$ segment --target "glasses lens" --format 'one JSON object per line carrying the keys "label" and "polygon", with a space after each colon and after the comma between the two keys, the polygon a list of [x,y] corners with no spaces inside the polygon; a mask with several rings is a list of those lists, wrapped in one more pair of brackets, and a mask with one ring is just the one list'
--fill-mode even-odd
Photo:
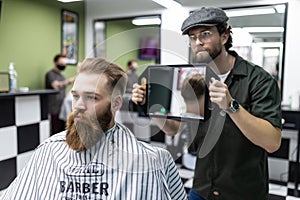
{"label": "glasses lens", "polygon": [[194,35],[190,35],[189,37],[190,43],[194,43],[198,40],[197,39],[202,42],[209,42],[213,33],[209,31],[203,31],[205,32],[201,32],[199,35],[199,36]]}
{"label": "glasses lens", "polygon": [[191,42],[196,42],[197,38],[197,37],[198,36],[193,35],[189,36],[190,43]]}
{"label": "glasses lens", "polygon": [[208,31],[205,31],[201,33],[199,37],[201,37],[199,39],[204,42],[207,41],[205,42],[209,41],[212,35],[212,32]]}

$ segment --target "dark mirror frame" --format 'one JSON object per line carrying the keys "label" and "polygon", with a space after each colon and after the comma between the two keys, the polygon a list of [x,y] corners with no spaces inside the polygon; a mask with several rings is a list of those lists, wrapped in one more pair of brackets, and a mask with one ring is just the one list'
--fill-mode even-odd
{"label": "dark mirror frame", "polygon": [[[213,79],[220,80],[217,74],[205,63],[200,63],[196,64],[185,64],[163,65],[151,65],[147,67],[147,78],[148,82],[146,90],[147,90],[147,115],[154,117],[173,119],[181,121],[188,120],[200,120],[205,121],[209,119],[212,110],[214,110],[214,106],[210,100],[207,86]],[[182,112],[179,113],[179,110],[176,110],[178,108],[186,108],[186,103],[184,102],[184,98],[181,93],[182,83],[186,77],[193,74],[203,74],[206,85],[204,95],[204,116],[200,116],[199,114]],[[195,99],[189,102],[193,102],[195,100],[199,101],[195,95],[194,97]],[[160,112],[159,108],[163,108],[163,112]],[[201,108],[198,107],[193,107],[197,110]],[[174,113],[174,106],[176,108]],[[188,91],[187,87],[185,91]],[[182,101],[178,100],[182,98]],[[156,114],[155,111],[159,111]],[[152,108],[152,112],[150,111]]]}

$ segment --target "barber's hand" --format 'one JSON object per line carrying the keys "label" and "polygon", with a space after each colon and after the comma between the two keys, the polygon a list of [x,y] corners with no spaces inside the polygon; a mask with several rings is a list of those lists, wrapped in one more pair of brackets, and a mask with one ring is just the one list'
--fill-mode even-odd
{"label": "barber's hand", "polygon": [[230,93],[226,84],[221,82],[222,81],[214,80],[211,83],[210,81],[209,89],[209,93],[211,102],[215,103],[220,107],[218,108],[223,109],[225,110],[229,108],[229,103],[232,99]]}
{"label": "barber's hand", "polygon": [[137,83],[134,84],[133,87],[131,99],[135,104],[139,104],[144,105],[146,101],[146,79],[144,78],[143,77],[141,85],[140,85]]}
{"label": "barber's hand", "polygon": [[73,84],[76,78],[76,76],[72,77],[71,77],[67,79],[67,83],[68,85]]}

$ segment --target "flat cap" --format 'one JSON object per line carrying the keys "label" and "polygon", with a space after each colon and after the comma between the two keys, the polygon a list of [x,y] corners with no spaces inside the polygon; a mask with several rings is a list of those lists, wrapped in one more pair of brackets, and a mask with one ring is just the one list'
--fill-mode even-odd
{"label": "flat cap", "polygon": [[190,15],[183,23],[181,28],[182,34],[187,34],[190,29],[199,26],[214,26],[225,22],[229,19],[226,14],[222,9],[214,7],[201,7],[203,8],[193,11]]}

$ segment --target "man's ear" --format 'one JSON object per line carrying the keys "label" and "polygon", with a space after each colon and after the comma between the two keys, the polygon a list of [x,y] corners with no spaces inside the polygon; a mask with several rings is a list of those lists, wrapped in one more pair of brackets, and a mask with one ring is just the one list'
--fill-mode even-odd
{"label": "man's ear", "polygon": [[123,99],[121,95],[118,95],[113,98],[111,108],[113,112],[115,112],[121,108],[122,107]]}
{"label": "man's ear", "polygon": [[221,36],[223,46],[224,45],[225,45],[229,37],[229,34],[227,33],[223,33]]}

